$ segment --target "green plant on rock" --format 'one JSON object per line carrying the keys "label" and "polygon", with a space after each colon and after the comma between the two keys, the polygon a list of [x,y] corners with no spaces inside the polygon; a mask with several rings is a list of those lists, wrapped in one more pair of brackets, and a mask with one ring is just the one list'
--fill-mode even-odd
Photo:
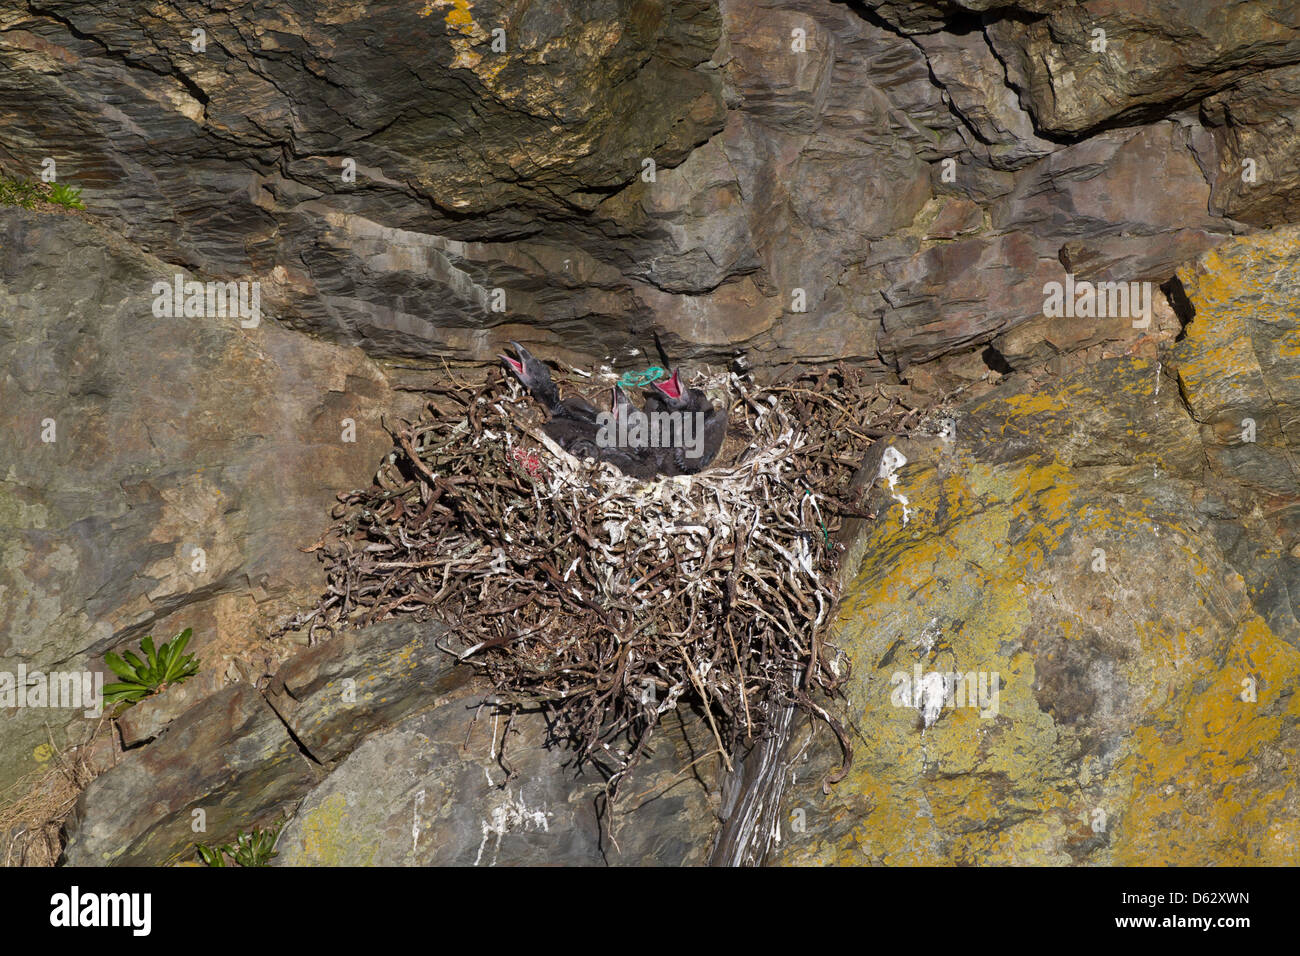
{"label": "green plant on rock", "polygon": [[44,198],[41,188],[38,184],[19,179],[11,179],[0,175],[0,205],[19,206],[29,209],[35,208],[37,204]]}
{"label": "green plant on rock", "polygon": [[199,843],[196,847],[202,862],[211,867],[225,867],[227,856],[238,866],[243,867],[266,866],[271,859],[279,854],[274,848],[284,821],[280,822],[271,827],[256,827],[249,833],[240,830],[235,843],[228,843],[215,848]]}
{"label": "green plant on rock", "polygon": [[42,202],[70,209],[86,209],[85,205],[81,197],[82,188],[60,183],[48,183],[31,181],[0,175],[0,205],[18,206],[29,209],[36,209]]}
{"label": "green plant on rock", "polygon": [[56,183],[51,186],[47,199],[52,203],[74,209],[85,209],[84,203],[80,197],[81,191],[80,187],[74,187],[61,183]]}
{"label": "green plant on rock", "polygon": [[140,644],[144,659],[127,650],[121,657],[111,651],[105,655],[106,664],[121,678],[120,682],[108,684],[103,688],[105,705],[111,706],[123,703],[130,705],[164,689],[169,684],[182,682],[197,673],[200,664],[194,657],[183,653],[192,635],[192,628],[186,628],[177,637],[155,649],[152,636],[146,637]]}

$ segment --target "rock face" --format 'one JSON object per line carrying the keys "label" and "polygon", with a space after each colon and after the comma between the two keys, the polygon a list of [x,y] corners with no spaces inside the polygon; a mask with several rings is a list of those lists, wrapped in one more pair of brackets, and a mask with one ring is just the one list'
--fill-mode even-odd
{"label": "rock face", "polygon": [[[903,440],[891,445],[907,459],[893,487],[878,490],[883,511],[854,547],[838,631],[856,666],[844,711],[860,730],[858,763],[827,799],[805,791],[787,800],[803,829],[788,835],[778,857],[786,863],[1293,864],[1300,858],[1300,807],[1290,783],[1300,743],[1300,627],[1295,608],[1297,526],[1296,413],[1300,321],[1294,277],[1300,256],[1300,228],[1223,245],[1178,273],[1194,316],[1173,348],[1147,341],[1030,390],[1014,375],[989,395],[955,411],[956,440]],[[932,674],[962,675],[946,702],[941,678],[929,724],[911,689]],[[813,768],[828,766],[834,751],[813,747]]]}
{"label": "rock face", "polygon": [[677,773],[705,752],[701,721],[665,725],[654,756],[630,776],[625,787],[631,798],[611,819],[601,814],[604,781],[594,770],[577,773],[563,762],[563,754],[545,746],[546,724],[537,716],[516,720],[503,754],[498,730],[505,722],[484,712],[475,723],[476,702],[462,697],[370,737],[306,797],[280,839],[278,865],[418,865],[700,865],[706,861],[714,820],[715,802],[701,778]]}
{"label": "rock face", "polygon": [[[426,354],[434,342],[454,353],[486,357],[479,332],[505,318],[488,310],[493,288],[505,289],[511,314],[571,322],[591,311],[580,306],[585,280],[538,282],[528,241],[546,218],[581,217],[643,173],[643,162],[673,167],[724,125],[721,77],[709,61],[719,39],[720,15],[712,4],[690,0],[641,3],[617,0],[586,5],[582,16],[562,2],[403,2],[375,4],[314,3],[279,9],[241,8],[191,19],[160,8],[125,10],[115,3],[64,4],[49,12],[5,15],[6,57],[13,66],[0,101],[25,107],[21,133],[3,137],[0,155],[9,171],[39,169],[42,156],[55,156],[67,179],[84,185],[98,213],[125,224],[128,236],[167,258],[209,275],[263,281],[267,298],[286,319],[347,343],[366,342],[387,353]],[[581,278],[595,268],[575,247],[546,266]],[[618,296],[603,308],[610,314],[628,304]],[[104,100],[125,104],[104,112]]]}
{"label": "rock face", "polygon": [[1219,166],[1214,175],[1211,208],[1221,214],[1256,225],[1269,226],[1295,221],[1300,215],[1300,165],[1297,161],[1296,122],[1300,104],[1300,68],[1288,67],[1245,78],[1228,90],[1210,97],[1202,105],[1202,114],[1218,145]]}
{"label": "rock face", "polygon": [[[281,810],[295,806],[305,793],[369,734],[437,703],[463,687],[467,673],[436,650],[444,629],[408,621],[389,622],[363,632],[352,632],[300,655],[279,671],[265,692],[246,682],[228,686],[180,714],[148,745],[128,752],[123,761],[98,779],[81,795],[65,855],[72,864],[159,864],[194,858],[194,840],[217,844],[233,839],[238,829],[270,822]],[[195,832],[192,824],[199,813],[206,828]],[[137,795],[147,788],[152,798],[142,802]]]}
{"label": "rock face", "polygon": [[[866,0],[380,0],[184,6],[98,0],[49,0],[0,10],[0,177],[50,177],[82,189],[87,211],[0,209],[0,671],[100,668],[104,652],[193,627],[200,676],[140,705],[116,724],[127,758],[83,794],[66,853],[70,862],[164,863],[192,854],[191,812],[205,809],[210,843],[290,811],[280,863],[692,863],[747,854],[743,840],[714,840],[717,818],[770,822],[706,764],[699,723],[686,714],[628,788],[642,796],[610,831],[595,810],[599,776],[570,769],[537,724],[517,720],[505,758],[476,708],[485,693],[448,667],[427,635],[391,621],[308,651],[265,634],[322,591],[312,545],[337,492],[369,482],[390,442],[380,420],[414,416],[419,388],[443,363],[488,363],[508,338],[571,364],[642,370],[653,330],[682,361],[745,358],[764,377],[782,366],[849,361],[885,387],[954,398],[955,440],[898,438],[892,488],[877,480],[881,517],[852,529],[839,639],[856,664],[844,714],[864,738],[853,774],[826,798],[815,786],[835,752],[794,732],[776,862],[1295,863],[1295,656],[1300,645],[1295,288],[1300,192],[1300,12],[1284,0]],[[0,790],[89,732],[94,716],[26,708],[7,713],[0,739]],[[893,677],[913,669],[983,675],[997,708],[893,706]],[[154,285],[185,280],[258,284],[260,322],[203,310],[165,314]],[[1077,283],[1149,283],[1151,319],[1049,310],[1049,289]],[[878,479],[886,445],[877,445],[861,479]],[[340,704],[339,684],[351,680],[364,702]]]}
{"label": "rock face", "polygon": [[[612,363],[634,363],[656,327],[681,354],[724,359],[741,346],[775,361],[860,360],[885,375],[1003,332],[1040,307],[1032,284],[997,274],[1002,265],[1035,278],[1054,259],[1127,278],[1160,277],[1248,222],[1278,223],[1290,198],[1286,142],[1274,127],[1296,101],[1285,69],[1300,58],[1287,9],[1259,0],[1231,18],[1206,5],[1147,3],[1085,12],[1069,4],[954,2],[880,4],[875,14],[822,0],[769,3],[610,0],[582,5],[496,0],[368,3],[365,12],[337,1],[209,11],[194,22],[164,9],[79,0],[0,16],[0,164],[10,175],[33,175],[51,158],[65,181],[84,187],[90,210],[159,256],[207,277],[262,282],[266,306],[290,325],[380,356],[489,358],[509,336]],[[973,199],[993,218],[968,237],[924,237],[943,198]],[[1270,148],[1258,192],[1235,198],[1224,173],[1257,145]],[[1161,120],[1211,94],[1228,97],[1172,124],[1095,136],[1104,127]],[[1109,29],[1108,53],[1090,52],[1092,24]],[[963,314],[992,298],[989,319]],[[1216,215],[1200,200],[1213,180]]]}
{"label": "rock face", "polygon": [[[378,419],[411,405],[409,398],[390,390],[383,372],[357,350],[311,340],[285,330],[268,315],[257,328],[242,329],[239,318],[158,318],[153,311],[155,281],[173,282],[176,269],[79,216],[0,209],[0,390],[4,394],[6,439],[0,446],[0,595],[0,669],[105,670],[102,654],[153,632],[165,641],[188,625],[196,631],[190,650],[202,660],[201,676],[184,692],[219,689],[233,657],[259,663],[258,631],[317,592],[314,558],[298,550],[315,540],[336,491],[358,483],[392,445]],[[60,747],[94,723],[80,711],[31,709],[8,712],[0,755],[0,780],[9,781],[34,766],[53,729]]]}
{"label": "rock face", "polygon": [[1070,3],[1053,4],[1047,15],[1027,22],[1014,17],[999,18],[987,31],[1011,81],[1042,131],[1069,137],[1108,126],[1125,125],[1166,115],[1170,110],[1196,102],[1255,71],[1300,62],[1300,12],[1285,0],[1270,0],[1226,5],[1208,0],[1148,0],[1139,4],[1107,0],[1086,5]]}
{"label": "rock face", "polygon": [[272,825],[286,811],[297,811],[279,840],[280,865],[489,865],[539,862],[580,865],[614,862],[675,865],[704,862],[713,820],[707,767],[693,777],[677,772],[705,751],[701,722],[668,722],[651,757],[627,782],[628,799],[611,818],[596,814],[604,779],[591,767],[576,775],[565,766],[565,751],[545,746],[546,724],[540,715],[522,715],[509,726],[482,703],[485,692],[436,647],[446,628],[412,621],[391,621],[342,635],[299,656],[279,671],[265,692],[245,683],[230,686],[186,711],[146,746],[131,751],[80,796],[64,856],[70,865],[152,865],[194,860],[196,840],[213,846],[234,840],[237,831]]}

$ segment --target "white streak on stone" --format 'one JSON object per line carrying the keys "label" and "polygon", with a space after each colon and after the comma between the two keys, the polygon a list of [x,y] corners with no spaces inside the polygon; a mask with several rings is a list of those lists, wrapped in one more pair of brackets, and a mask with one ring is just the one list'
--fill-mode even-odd
{"label": "white streak on stone", "polygon": [[909,498],[895,491],[897,480],[897,473],[907,462],[906,457],[894,447],[890,446],[884,453],[882,457],[878,478],[884,480],[891,492],[891,497],[902,505],[903,509],[902,524],[906,525],[910,519],[911,511],[909,507]]}

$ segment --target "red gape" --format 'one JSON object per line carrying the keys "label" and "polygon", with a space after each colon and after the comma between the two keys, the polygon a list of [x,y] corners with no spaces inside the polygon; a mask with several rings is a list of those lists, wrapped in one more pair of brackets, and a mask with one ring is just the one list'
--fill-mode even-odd
{"label": "red gape", "polygon": [[535,453],[526,451],[521,448],[514,448],[512,457],[524,467],[530,475],[536,477],[541,473],[541,462],[539,456]]}

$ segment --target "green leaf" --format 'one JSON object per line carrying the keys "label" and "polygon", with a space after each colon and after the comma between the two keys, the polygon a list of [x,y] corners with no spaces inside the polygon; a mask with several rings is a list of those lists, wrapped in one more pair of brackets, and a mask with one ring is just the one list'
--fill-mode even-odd
{"label": "green leaf", "polygon": [[173,654],[170,658],[167,669],[168,680],[177,680],[183,677],[188,655],[185,657]]}
{"label": "green leaf", "polygon": [[50,202],[70,208],[81,209],[86,208],[80,198],[81,188],[73,187],[60,183],[56,183],[51,186],[48,196]]}
{"label": "green leaf", "polygon": [[177,680],[186,679],[197,674],[199,667],[199,662],[191,656],[188,656],[182,663],[180,669],[177,674]]}
{"label": "green leaf", "polygon": [[105,656],[105,661],[108,667],[116,674],[120,677],[127,680],[133,680],[136,676],[134,669],[130,668],[118,655],[112,652],[108,652]]}
{"label": "green leaf", "polygon": [[135,670],[135,676],[142,679],[148,676],[150,671],[145,662],[131,651],[125,651],[122,656]]}
{"label": "green leaf", "polygon": [[192,636],[192,628],[185,628],[173,641],[173,657],[179,656],[184,650]]}
{"label": "green leaf", "polygon": [[129,681],[127,682],[116,682],[104,686],[103,691],[117,693],[125,691],[137,691],[141,693],[147,693],[150,688],[145,685],[138,682]]}
{"label": "green leaf", "polygon": [[123,701],[134,703],[149,695],[149,689],[143,685],[132,683],[114,683],[104,686],[103,691],[103,699],[105,703],[111,705]]}
{"label": "green leaf", "polygon": [[224,858],[219,847],[215,850],[203,844],[197,844],[197,850],[201,859],[207,866],[214,867],[224,867],[225,863]]}
{"label": "green leaf", "polygon": [[176,658],[176,645],[174,641],[162,645],[159,652],[160,672],[164,676],[169,674],[172,670],[173,665]]}
{"label": "green leaf", "polygon": [[123,651],[122,655],[110,652],[105,655],[105,662],[123,682],[111,684],[104,688],[105,701],[111,703],[120,701],[134,703],[155,692],[161,684],[183,681],[198,672],[199,662],[191,655],[182,656],[182,652],[192,636],[192,628],[186,628],[172,641],[157,647],[151,634],[142,640],[140,647],[148,659],[147,663],[130,650]]}
{"label": "green leaf", "polygon": [[166,671],[166,680],[171,681],[181,681],[197,673],[199,665],[193,655],[180,656],[192,636],[192,629],[188,628],[179,634],[172,644],[172,649]]}

